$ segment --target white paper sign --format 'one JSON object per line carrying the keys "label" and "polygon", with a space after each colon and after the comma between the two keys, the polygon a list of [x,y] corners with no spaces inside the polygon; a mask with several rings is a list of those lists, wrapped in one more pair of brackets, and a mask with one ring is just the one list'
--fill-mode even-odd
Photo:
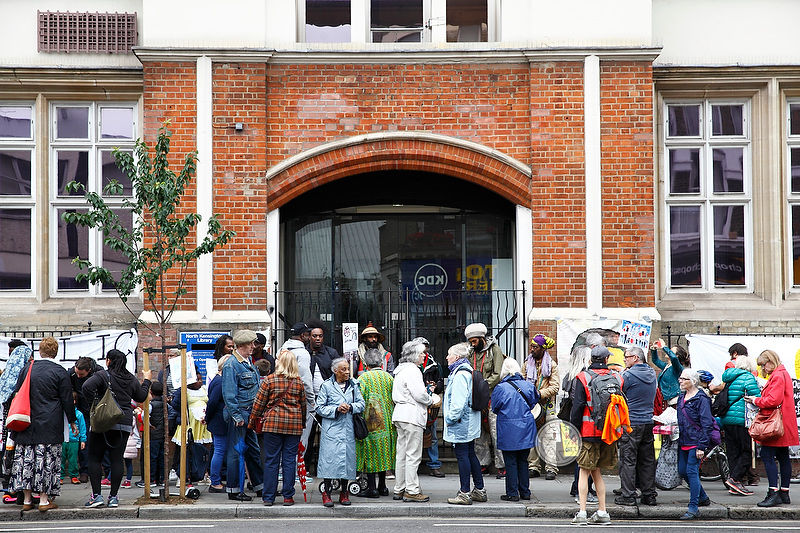
{"label": "white paper sign", "polygon": [[210,383],[218,373],[218,360],[211,358],[206,360],[206,387],[208,387]]}
{"label": "white paper sign", "polygon": [[[177,356],[169,359],[169,364],[172,384],[174,389],[179,389],[181,385],[181,357]],[[186,357],[186,366],[187,384],[195,383],[197,379],[193,358],[190,353],[187,352]]]}

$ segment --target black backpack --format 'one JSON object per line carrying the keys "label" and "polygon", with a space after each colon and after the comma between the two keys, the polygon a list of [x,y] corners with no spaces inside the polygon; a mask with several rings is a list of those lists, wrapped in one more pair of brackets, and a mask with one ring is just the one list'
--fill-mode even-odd
{"label": "black backpack", "polygon": [[718,417],[720,418],[726,415],[732,405],[740,400],[745,395],[743,395],[731,402],[729,396],[729,391],[730,383],[726,383],[722,391],[715,396],[711,406],[711,412],[714,417]]}
{"label": "black backpack", "polygon": [[490,396],[490,392],[488,383],[480,370],[472,370],[472,395],[471,408],[476,411],[481,411],[489,407]]}
{"label": "black backpack", "polygon": [[588,382],[590,397],[588,404],[591,417],[597,429],[603,429],[605,422],[606,416],[612,395],[617,395],[625,399],[625,397],[622,391],[620,376],[613,372],[609,372],[606,374],[599,374],[591,370],[585,371],[591,378]]}

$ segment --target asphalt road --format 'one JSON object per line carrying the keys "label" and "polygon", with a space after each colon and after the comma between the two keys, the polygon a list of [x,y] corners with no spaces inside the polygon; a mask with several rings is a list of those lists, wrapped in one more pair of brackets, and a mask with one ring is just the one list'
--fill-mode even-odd
{"label": "asphalt road", "polygon": [[245,532],[260,531],[284,531],[296,533],[327,531],[333,532],[378,533],[402,531],[406,533],[418,532],[433,533],[450,533],[456,528],[459,533],[498,531],[514,532],[519,531],[560,531],[598,529],[607,532],[628,532],[632,530],[654,530],[665,532],[686,530],[715,532],[733,530],[739,532],[786,531],[800,531],[800,524],[786,521],[771,521],[747,522],[716,520],[705,523],[700,521],[688,523],[677,521],[616,521],[608,526],[588,526],[580,528],[563,521],[528,519],[442,520],[432,518],[360,519],[362,520],[319,518],[310,518],[301,520],[269,520],[169,521],[153,521],[144,524],[142,520],[104,521],[94,524],[88,524],[84,521],[62,521],[54,523],[7,522],[0,525],[0,533],[31,532],[121,532],[160,531],[201,533],[205,531]]}

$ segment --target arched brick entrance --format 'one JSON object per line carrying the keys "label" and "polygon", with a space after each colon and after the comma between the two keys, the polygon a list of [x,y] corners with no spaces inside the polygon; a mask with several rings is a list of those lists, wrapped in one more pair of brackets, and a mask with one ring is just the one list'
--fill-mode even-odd
{"label": "arched brick entrance", "polygon": [[392,134],[381,133],[357,136],[321,146],[294,156],[274,167],[267,173],[268,185],[268,210],[274,210],[307,191],[335,180],[362,173],[384,170],[403,170],[432,172],[451,176],[477,184],[496,193],[517,205],[528,206],[530,202],[529,188],[531,172],[528,166],[506,155],[479,144],[436,134],[399,132]]}

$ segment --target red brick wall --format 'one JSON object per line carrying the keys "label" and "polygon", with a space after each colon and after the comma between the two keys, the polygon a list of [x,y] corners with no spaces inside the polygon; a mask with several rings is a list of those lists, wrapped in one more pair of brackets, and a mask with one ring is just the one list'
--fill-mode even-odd
{"label": "red brick wall", "polygon": [[[213,305],[215,310],[265,310],[267,305],[266,274],[266,239],[267,185],[264,177],[266,173],[266,65],[262,63],[246,64],[213,63],[213,101],[214,197],[213,212],[218,216],[223,228],[235,231],[236,235],[232,241],[214,253],[214,284]],[[242,132],[235,132],[233,125],[240,121],[244,128]]]}
{"label": "red brick wall", "polygon": [[[144,138],[151,148],[151,155],[158,134],[158,130],[165,120],[170,119],[169,130],[173,133],[170,145],[171,150],[169,160],[172,171],[178,174],[182,167],[186,154],[196,148],[196,72],[194,63],[182,63],[164,62],[143,64],[144,90],[143,98],[144,106]],[[184,287],[189,291],[179,300],[179,309],[196,309],[196,268],[193,263],[186,273]],[[181,215],[196,212],[196,183],[192,181],[184,194],[179,211]],[[165,295],[174,294],[178,283],[178,276],[167,276]],[[195,234],[191,233],[187,241],[187,247],[196,243]]]}
{"label": "red brick wall", "polygon": [[533,212],[533,282],[532,291],[534,307],[582,307],[586,306],[585,245],[585,187],[583,105],[583,62],[562,63],[532,63],[530,76],[531,112],[530,123],[532,182],[531,208]]}
{"label": "red brick wall", "polygon": [[348,136],[384,131],[424,131],[457,137],[489,146],[527,163],[530,151],[528,88],[528,67],[524,65],[268,65],[267,76],[268,125],[267,144],[268,164],[272,166],[295,154],[324,143]]}
{"label": "red brick wall", "polygon": [[603,305],[607,307],[646,307],[655,305],[654,198],[653,137],[653,92],[652,65],[642,62],[601,62],[601,159],[603,220],[602,224],[603,246]]}

